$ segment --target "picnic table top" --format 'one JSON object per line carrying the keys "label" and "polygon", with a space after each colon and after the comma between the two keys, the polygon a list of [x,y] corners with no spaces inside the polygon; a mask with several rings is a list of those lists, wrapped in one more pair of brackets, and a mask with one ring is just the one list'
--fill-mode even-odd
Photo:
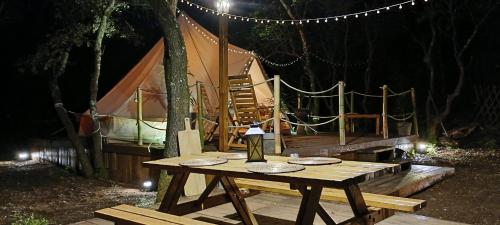
{"label": "picnic table top", "polygon": [[[400,164],[375,163],[371,162],[347,161],[343,161],[337,164],[314,166],[305,166],[304,170],[294,172],[274,174],[264,174],[251,172],[246,169],[246,159],[234,160],[230,160],[226,163],[212,166],[192,167],[181,166],[179,163],[187,160],[205,158],[212,158],[232,153],[212,152],[206,152],[206,153],[163,159],[152,161],[142,162],[145,167],[161,169],[176,173],[185,172],[207,174],[240,178],[245,178],[265,180],[308,185],[319,185],[325,187],[333,187],[342,188],[350,184],[355,184],[372,179],[379,176],[390,173],[396,173],[400,171]],[[280,163],[286,162],[291,158],[282,156],[266,156],[267,163]]]}

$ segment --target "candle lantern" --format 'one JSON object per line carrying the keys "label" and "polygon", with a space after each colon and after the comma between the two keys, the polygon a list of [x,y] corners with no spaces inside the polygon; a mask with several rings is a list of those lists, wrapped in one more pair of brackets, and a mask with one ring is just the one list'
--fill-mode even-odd
{"label": "candle lantern", "polygon": [[252,124],[250,128],[245,134],[246,139],[247,143],[247,162],[267,162],[264,158],[264,150],[263,141],[264,131],[256,124]]}

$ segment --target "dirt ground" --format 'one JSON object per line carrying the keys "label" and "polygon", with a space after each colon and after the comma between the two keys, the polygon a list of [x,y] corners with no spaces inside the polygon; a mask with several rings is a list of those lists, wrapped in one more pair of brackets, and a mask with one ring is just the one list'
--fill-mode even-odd
{"label": "dirt ground", "polygon": [[[151,205],[154,199],[155,192],[144,192],[112,182],[81,178],[64,169],[49,164],[30,161],[22,162],[5,161],[0,163],[0,224],[10,224],[13,215],[17,212],[28,214],[34,213],[35,215],[49,219],[52,224],[66,224],[92,218],[92,212],[97,209],[112,206],[121,203],[140,205]],[[500,224],[500,150],[469,149],[465,150],[441,149],[430,155],[417,155],[415,163],[434,165],[451,166],[456,168],[456,175],[414,196],[428,201],[427,207],[417,213],[419,214],[443,219],[476,224]]]}

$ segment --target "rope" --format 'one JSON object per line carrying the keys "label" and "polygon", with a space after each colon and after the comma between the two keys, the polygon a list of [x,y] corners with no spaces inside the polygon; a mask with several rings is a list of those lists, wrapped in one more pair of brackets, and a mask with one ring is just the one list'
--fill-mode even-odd
{"label": "rope", "polygon": [[305,123],[303,124],[292,122],[288,120],[284,119],[282,119],[280,120],[288,123],[289,123],[293,125],[300,126],[312,127],[324,125],[332,122],[338,119],[340,117],[336,116],[335,117],[327,121],[321,123],[313,124],[309,124]]}
{"label": "rope", "polygon": [[[305,124],[304,122],[297,117],[296,117],[294,113],[287,113],[289,112],[285,113],[288,115],[292,115],[293,117],[297,119],[297,121],[298,121]],[[307,127],[317,134],[318,132],[318,131],[311,127],[306,125],[302,125]]]}
{"label": "rope", "polygon": [[351,91],[347,93],[352,93],[363,96],[368,97],[381,98],[384,96],[378,95],[365,94],[358,92],[354,91]]}
{"label": "rope", "polygon": [[321,95],[308,96],[306,97],[317,98],[325,98],[338,97],[338,93],[337,95],[323,95],[319,96]]}
{"label": "rope", "polygon": [[203,120],[210,123],[217,125],[218,125],[218,122],[211,120],[207,118],[203,117],[202,120]]}
{"label": "rope", "polygon": [[404,91],[399,93],[396,93],[390,89],[388,89],[391,93],[392,94],[387,96],[387,97],[391,97],[403,95],[407,94],[411,92],[411,90]]}
{"label": "rope", "polygon": [[326,119],[335,118],[339,116],[320,116],[308,115],[308,117],[313,118],[322,119]]}
{"label": "rope", "polygon": [[409,116],[402,118],[398,118],[395,116],[391,115],[387,115],[387,117],[397,121],[405,121],[411,118],[411,116],[412,118],[414,114],[412,112]]}
{"label": "rope", "polygon": [[158,128],[151,125],[145,121],[144,120],[140,120],[140,121],[149,127],[153,129],[159,130],[166,131],[166,129]]}
{"label": "rope", "polygon": [[283,84],[292,89],[298,92],[304,93],[307,94],[315,95],[325,93],[331,91],[337,87],[339,85],[337,84],[336,84],[330,88],[326,90],[320,91],[312,92],[301,90],[292,86],[284,81],[285,80],[280,80]]}
{"label": "rope", "polygon": [[[250,125],[229,125],[231,126],[227,126],[230,128],[250,128]],[[257,125],[261,125],[268,122],[273,120],[274,118],[272,117],[270,118],[269,118],[265,120],[260,122],[256,122],[255,124]]]}
{"label": "rope", "polygon": [[257,83],[250,85],[244,85],[233,87],[228,88],[231,90],[237,90],[245,88],[249,88],[259,85],[269,82],[274,80],[274,78],[270,78],[270,79]]}

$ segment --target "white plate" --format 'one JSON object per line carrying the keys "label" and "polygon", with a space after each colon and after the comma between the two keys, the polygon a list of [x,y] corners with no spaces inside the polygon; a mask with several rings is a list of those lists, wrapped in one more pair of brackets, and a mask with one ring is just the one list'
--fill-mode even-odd
{"label": "white plate", "polygon": [[226,163],[229,161],[227,159],[219,158],[200,158],[198,159],[193,159],[180,162],[179,165],[183,166],[192,167],[196,167],[209,166],[221,164]]}
{"label": "white plate", "polygon": [[288,163],[294,164],[305,165],[324,165],[340,163],[343,161],[341,160],[336,158],[322,157],[304,157],[306,158],[302,158],[292,159],[288,160]]}
{"label": "white plate", "polygon": [[249,163],[246,165],[246,169],[251,172],[260,173],[271,174],[284,173],[300,171],[305,169],[305,167],[301,165],[290,164],[284,163]]}

